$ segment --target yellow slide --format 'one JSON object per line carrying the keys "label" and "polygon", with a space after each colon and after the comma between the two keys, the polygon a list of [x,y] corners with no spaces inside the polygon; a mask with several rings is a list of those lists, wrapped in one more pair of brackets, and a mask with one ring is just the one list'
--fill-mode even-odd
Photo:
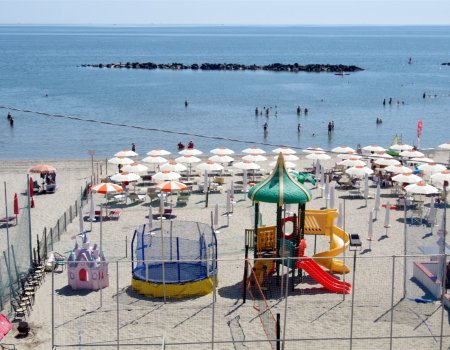
{"label": "yellow slide", "polygon": [[313,258],[316,262],[318,264],[336,273],[349,273],[350,270],[348,266],[344,264],[341,260],[334,259],[334,257],[340,255],[348,248],[350,239],[348,234],[340,228],[333,226],[332,232],[330,236],[330,250],[318,253],[313,256]]}

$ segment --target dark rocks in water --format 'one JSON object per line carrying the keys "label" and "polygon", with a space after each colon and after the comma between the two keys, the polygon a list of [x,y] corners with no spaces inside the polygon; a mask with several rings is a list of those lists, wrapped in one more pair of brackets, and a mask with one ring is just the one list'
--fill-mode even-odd
{"label": "dark rocks in water", "polygon": [[313,72],[317,73],[324,72],[335,73],[364,71],[364,69],[353,65],[312,64],[300,65],[298,63],[290,64],[275,63],[261,66],[253,64],[254,65],[248,65],[232,63],[207,63],[187,65],[180,63],[157,64],[152,62],[145,62],[141,63],[137,62],[128,62],[124,63],[96,64],[82,64],[81,67],[106,68],[146,69],[151,70],[157,69],[172,70],[192,70],[215,71],[258,71],[289,72]]}
{"label": "dark rocks in water", "polygon": [[442,65],[445,65],[450,66],[450,62],[446,62],[448,63],[442,63]]}

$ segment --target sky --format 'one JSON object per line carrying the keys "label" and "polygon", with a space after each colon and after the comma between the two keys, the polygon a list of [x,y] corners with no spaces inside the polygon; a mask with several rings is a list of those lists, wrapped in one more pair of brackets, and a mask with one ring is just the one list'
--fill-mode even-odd
{"label": "sky", "polygon": [[340,0],[183,0],[31,0],[0,0],[0,24],[40,24],[95,25],[169,25],[173,24],[204,25],[210,24],[223,25],[450,25],[450,0]]}

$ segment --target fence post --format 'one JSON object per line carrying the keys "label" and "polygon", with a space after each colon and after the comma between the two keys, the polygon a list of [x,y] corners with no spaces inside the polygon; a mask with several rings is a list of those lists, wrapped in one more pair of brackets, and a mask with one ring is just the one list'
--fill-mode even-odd
{"label": "fence post", "polygon": [[356,264],[356,250],[354,250],[353,265],[352,287],[351,309],[350,328],[350,350],[352,350],[353,340],[353,328],[354,308],[354,301],[356,289],[355,286]]}
{"label": "fence post", "polygon": [[126,235],[125,240],[125,258],[129,257],[128,256],[127,254],[128,252],[128,248],[127,250],[128,244],[128,238]]}
{"label": "fence post", "polygon": [[54,331],[55,329],[54,310],[54,269],[52,269],[51,284],[51,318],[52,330],[51,334],[52,342],[52,349],[56,348],[55,347],[55,335]]}
{"label": "fence post", "polygon": [[120,262],[116,261],[116,317],[117,337],[117,349],[120,349],[120,326],[119,307],[119,263]]}
{"label": "fence post", "polygon": [[395,272],[395,256],[396,255],[392,256],[392,269],[391,288],[391,308],[390,327],[390,350],[392,350],[393,340],[393,327],[394,307],[394,300]]}
{"label": "fence post", "polygon": [[53,239],[53,228],[51,228],[50,231],[51,247],[52,251],[54,250]]}
{"label": "fence post", "polygon": [[64,231],[62,232],[66,232],[67,228],[67,210],[64,214]]}
{"label": "fence post", "polygon": [[281,336],[280,319],[280,313],[277,313],[276,316],[276,348],[277,350],[281,350],[280,344]]}
{"label": "fence post", "polygon": [[247,291],[247,285],[248,267],[248,263],[247,258],[248,260],[248,254],[249,246],[247,245],[246,244],[245,249],[244,273],[243,280],[243,303],[246,303]]}
{"label": "fence post", "polygon": [[213,278],[213,293],[212,298],[213,296],[212,309],[212,329],[211,348],[212,350],[214,349],[215,331],[215,312],[216,294],[216,275],[214,275]]}
{"label": "fence post", "polygon": [[43,257],[44,259],[47,258],[48,249],[47,240],[47,229],[48,228],[44,227],[44,233],[43,231],[44,237],[44,244],[45,252],[45,256]]}

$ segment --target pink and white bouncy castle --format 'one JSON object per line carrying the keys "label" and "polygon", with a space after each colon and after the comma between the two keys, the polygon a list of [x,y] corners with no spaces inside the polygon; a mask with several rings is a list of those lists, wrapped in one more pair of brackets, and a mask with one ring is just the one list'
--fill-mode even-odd
{"label": "pink and white bouncy castle", "polygon": [[79,247],[78,242],[75,245],[68,258],[67,268],[68,270],[68,284],[74,289],[83,289],[98,290],[109,286],[108,262],[103,253],[98,248],[97,244],[91,247],[86,233],[83,238],[82,247]]}

